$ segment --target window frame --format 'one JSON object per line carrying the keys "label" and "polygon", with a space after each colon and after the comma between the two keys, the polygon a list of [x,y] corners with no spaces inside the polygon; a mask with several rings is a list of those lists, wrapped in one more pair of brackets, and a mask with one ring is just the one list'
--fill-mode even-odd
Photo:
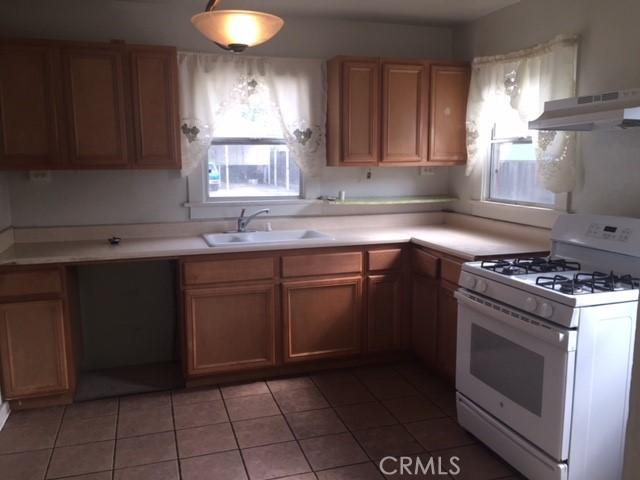
{"label": "window frame", "polygon": [[556,194],[553,195],[553,201],[550,203],[540,203],[516,200],[503,199],[496,197],[492,197],[491,187],[494,168],[498,147],[505,144],[520,145],[533,145],[533,140],[531,136],[508,137],[496,137],[497,124],[492,129],[486,168],[483,177],[483,201],[505,205],[512,205],[517,206],[551,210],[555,208],[556,202]]}
{"label": "window frame", "polygon": [[[189,204],[212,205],[210,206],[221,205],[262,203],[271,204],[296,203],[302,201],[305,197],[305,176],[300,168],[300,185],[298,195],[282,196],[256,196],[214,197],[209,196],[208,185],[208,161],[203,161],[199,168],[189,176]],[[281,138],[255,138],[233,137],[218,137],[211,140],[210,145],[287,145],[285,139]],[[294,158],[290,155],[290,160],[295,162]]]}

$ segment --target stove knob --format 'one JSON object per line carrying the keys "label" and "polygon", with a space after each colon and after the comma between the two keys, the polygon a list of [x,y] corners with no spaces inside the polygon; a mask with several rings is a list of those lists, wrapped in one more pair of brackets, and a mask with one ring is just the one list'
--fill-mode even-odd
{"label": "stove knob", "polygon": [[486,291],[488,286],[486,281],[482,280],[478,280],[476,286],[476,290],[481,293],[487,292]]}
{"label": "stove knob", "polygon": [[548,318],[552,316],[553,312],[553,307],[547,303],[543,303],[540,307],[540,315],[545,318]]}
{"label": "stove knob", "polygon": [[533,312],[537,309],[537,304],[536,300],[532,297],[527,297],[524,304],[524,309],[529,312]]}
{"label": "stove knob", "polygon": [[464,286],[469,289],[473,289],[476,285],[476,281],[474,277],[468,275],[464,277]]}

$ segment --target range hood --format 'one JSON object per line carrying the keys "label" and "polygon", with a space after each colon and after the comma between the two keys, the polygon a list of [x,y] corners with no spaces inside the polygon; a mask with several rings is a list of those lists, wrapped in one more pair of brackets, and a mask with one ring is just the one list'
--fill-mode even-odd
{"label": "range hood", "polygon": [[611,130],[621,128],[640,127],[640,88],[578,97],[545,102],[544,113],[536,120],[529,122],[529,129],[536,130],[577,131]]}

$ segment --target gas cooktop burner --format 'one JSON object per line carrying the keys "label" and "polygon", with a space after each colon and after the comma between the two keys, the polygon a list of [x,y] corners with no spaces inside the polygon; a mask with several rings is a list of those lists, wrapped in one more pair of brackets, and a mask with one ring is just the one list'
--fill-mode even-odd
{"label": "gas cooktop burner", "polygon": [[541,276],[536,279],[536,285],[570,295],[604,292],[627,290],[631,290],[640,288],[640,279],[628,275],[618,276],[612,273],[608,274],[597,272],[591,273],[579,273],[575,274],[571,277],[560,275],[554,275],[553,277]]}
{"label": "gas cooktop burner", "polygon": [[500,274],[507,275],[517,275],[533,273],[566,272],[569,271],[577,271],[581,269],[580,263],[569,261],[562,259],[555,259],[543,257],[534,257],[532,258],[523,258],[511,260],[490,260],[482,261],[481,268],[493,271]]}

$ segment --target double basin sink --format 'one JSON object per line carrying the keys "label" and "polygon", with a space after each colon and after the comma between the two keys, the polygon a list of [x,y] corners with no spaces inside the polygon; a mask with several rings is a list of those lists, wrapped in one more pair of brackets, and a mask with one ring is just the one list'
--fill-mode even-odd
{"label": "double basin sink", "polygon": [[214,247],[269,244],[283,243],[288,244],[329,241],[334,240],[331,236],[315,230],[282,230],[280,231],[263,231],[230,233],[208,234],[203,235],[204,239],[210,247]]}

